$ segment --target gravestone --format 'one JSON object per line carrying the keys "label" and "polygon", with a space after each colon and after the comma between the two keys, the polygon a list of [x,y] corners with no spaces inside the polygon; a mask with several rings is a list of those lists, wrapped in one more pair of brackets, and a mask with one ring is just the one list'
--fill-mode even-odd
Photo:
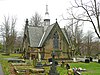
{"label": "gravestone", "polygon": [[59,75],[59,74],[56,69],[55,60],[55,52],[53,50],[52,55],[52,66],[51,67],[48,75]]}
{"label": "gravestone", "polygon": [[93,60],[92,56],[91,58],[90,56],[90,62],[94,61]]}
{"label": "gravestone", "polygon": [[73,58],[73,62],[76,62],[76,58]]}
{"label": "gravestone", "polygon": [[98,59],[98,63],[100,63],[100,59]]}
{"label": "gravestone", "polygon": [[70,69],[70,64],[68,64],[70,63],[66,64],[66,68],[67,70]]}
{"label": "gravestone", "polygon": [[85,63],[89,63],[91,61],[89,59],[85,59]]}
{"label": "gravestone", "polygon": [[63,62],[62,60],[61,67],[63,67],[64,69],[65,64],[64,60]]}

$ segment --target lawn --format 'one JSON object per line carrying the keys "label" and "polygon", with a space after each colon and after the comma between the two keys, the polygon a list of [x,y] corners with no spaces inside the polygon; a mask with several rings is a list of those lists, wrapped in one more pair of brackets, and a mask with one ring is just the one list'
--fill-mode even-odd
{"label": "lawn", "polygon": [[[100,63],[92,62],[90,63],[69,63],[72,69],[74,67],[80,68],[79,67],[87,69],[86,70],[86,72],[82,72],[82,75],[100,75]],[[2,56],[0,53],[0,64],[2,64],[3,70],[5,74],[6,75],[10,75],[10,63],[6,62],[8,61],[3,58],[8,58],[19,57],[22,55],[18,54],[12,54],[9,56]],[[63,68],[59,66],[58,65],[57,70],[60,74],[61,75],[67,75],[67,71],[66,68]],[[46,73],[48,73],[50,69],[50,67],[48,68],[49,67],[45,67]]]}
{"label": "lawn", "polygon": [[70,63],[71,67],[74,68],[72,67],[77,67],[78,68],[79,67],[84,68],[88,71],[84,72],[82,72],[82,75],[100,75],[100,63],[92,62],[88,63]]}
{"label": "lawn", "polygon": [[[72,68],[76,67],[77,68],[81,67],[82,68],[87,70],[85,72],[81,72],[82,75],[100,75],[100,63],[93,62],[87,63],[83,63],[79,62],[81,63],[69,63],[71,67]],[[57,67],[57,69],[60,74],[61,75],[67,75],[67,71],[66,68]]]}

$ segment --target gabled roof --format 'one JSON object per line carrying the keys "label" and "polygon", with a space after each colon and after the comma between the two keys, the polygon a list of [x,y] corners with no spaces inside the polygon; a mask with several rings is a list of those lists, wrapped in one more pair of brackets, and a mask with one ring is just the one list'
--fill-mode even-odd
{"label": "gabled roof", "polygon": [[29,39],[30,47],[38,47],[38,45],[42,37],[43,33],[43,27],[29,27],[28,29],[29,35]]}
{"label": "gabled roof", "polygon": [[64,29],[65,28],[61,28],[62,31],[65,37],[65,39],[66,39],[68,44],[70,44],[69,39],[68,41],[68,37]]}
{"label": "gabled roof", "polygon": [[69,37],[68,38],[68,33],[67,33],[65,28],[63,28],[61,29],[67,41],[68,45],[72,47],[73,46],[71,41]]}
{"label": "gabled roof", "polygon": [[38,47],[42,47],[42,46],[45,41],[47,37],[51,31],[55,24],[56,23],[53,24],[48,26],[46,30],[45,30],[43,35],[38,46]]}
{"label": "gabled roof", "polygon": [[[28,28],[29,36],[30,47],[42,47],[45,41],[52,30],[55,25],[57,24],[58,25],[57,21],[56,23],[53,24],[45,27],[46,26],[42,27],[43,26],[39,27],[30,27]],[[61,31],[63,34],[65,38],[69,45],[70,43],[67,36],[65,30],[63,29],[65,28],[61,29]]]}
{"label": "gabled roof", "polygon": [[[42,47],[43,44],[51,31],[53,28],[55,24],[56,26],[56,23],[59,24],[57,22],[51,25],[48,26],[46,31],[44,33],[38,46],[38,47]],[[64,29],[65,28],[61,28],[61,32],[62,32],[68,44],[70,45],[70,40],[69,42],[68,36]]]}

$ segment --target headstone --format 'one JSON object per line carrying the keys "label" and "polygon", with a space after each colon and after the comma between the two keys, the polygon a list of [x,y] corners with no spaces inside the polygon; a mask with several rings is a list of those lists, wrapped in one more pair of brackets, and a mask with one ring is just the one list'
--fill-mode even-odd
{"label": "headstone", "polygon": [[73,58],[73,62],[76,62],[76,58]]}
{"label": "headstone", "polygon": [[66,64],[66,68],[67,70],[70,69],[70,64],[68,64],[70,63]]}
{"label": "headstone", "polygon": [[52,66],[51,67],[48,75],[59,75],[59,74],[56,69],[55,60],[55,52],[53,50],[52,55]]}
{"label": "headstone", "polygon": [[98,59],[98,63],[100,63],[100,59]]}
{"label": "headstone", "polygon": [[89,59],[85,59],[85,63],[89,63],[91,61]]}
{"label": "headstone", "polygon": [[93,60],[92,56],[91,58],[90,56],[90,62],[94,61]]}
{"label": "headstone", "polygon": [[64,60],[63,62],[62,60],[61,67],[63,67],[64,69],[65,64]]}

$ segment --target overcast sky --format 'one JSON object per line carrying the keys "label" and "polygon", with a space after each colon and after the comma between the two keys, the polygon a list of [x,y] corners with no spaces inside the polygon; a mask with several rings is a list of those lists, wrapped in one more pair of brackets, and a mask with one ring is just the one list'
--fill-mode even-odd
{"label": "overcast sky", "polygon": [[[65,26],[67,22],[65,21],[59,21],[62,19],[61,15],[64,14],[68,15],[66,13],[66,9],[70,7],[70,1],[73,1],[71,0],[0,0],[0,23],[1,25],[3,21],[4,23],[4,16],[8,16],[13,17],[11,16],[17,17],[17,22],[16,27],[17,31],[22,31],[22,29],[25,24],[25,20],[26,18],[30,19],[32,15],[34,15],[35,12],[38,12],[42,17],[43,18],[44,18],[46,9],[46,4],[48,4],[49,16],[50,16],[51,24],[55,22],[56,21],[56,17],[58,22],[60,26],[60,27],[64,27]],[[87,29],[86,25],[85,28],[86,29]],[[88,24],[87,26],[89,26]]]}
{"label": "overcast sky", "polygon": [[[38,12],[42,17],[43,18],[44,18],[46,9],[46,4],[48,4],[48,8],[51,21],[51,24],[54,23],[56,18],[57,18],[59,23],[60,23],[61,15],[66,12],[67,5],[68,7],[69,5],[69,1],[67,0],[0,0],[0,25],[4,20],[4,16],[11,16],[9,17],[13,16],[17,17],[17,27],[16,25],[17,30],[21,31],[21,29],[25,23],[25,19],[28,18],[30,19],[31,16],[34,15],[35,12]],[[63,27],[65,25],[63,24],[59,26]]]}

